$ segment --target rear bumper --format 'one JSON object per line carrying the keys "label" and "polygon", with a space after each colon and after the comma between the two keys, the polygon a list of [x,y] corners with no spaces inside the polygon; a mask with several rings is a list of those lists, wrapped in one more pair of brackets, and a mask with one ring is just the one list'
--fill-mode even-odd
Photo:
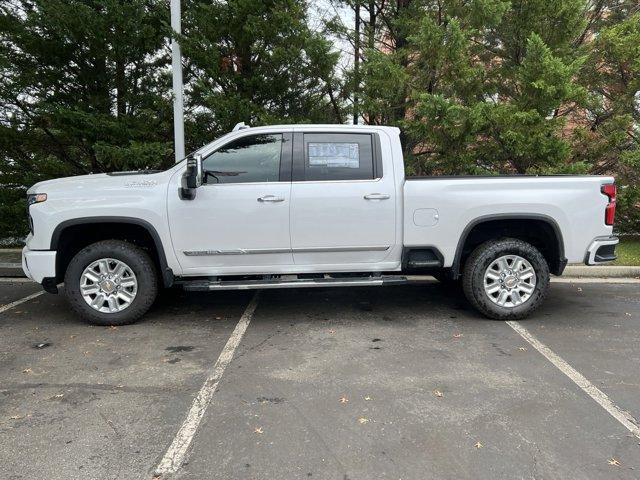
{"label": "rear bumper", "polygon": [[22,269],[27,277],[37,282],[42,284],[46,278],[56,278],[56,251],[47,251],[31,250],[27,247],[24,247],[22,251]]}
{"label": "rear bumper", "polygon": [[585,259],[585,264],[592,265],[613,261],[617,258],[615,254],[615,247],[619,242],[619,238],[615,236],[608,236],[604,237],[599,237],[595,238],[588,248]]}

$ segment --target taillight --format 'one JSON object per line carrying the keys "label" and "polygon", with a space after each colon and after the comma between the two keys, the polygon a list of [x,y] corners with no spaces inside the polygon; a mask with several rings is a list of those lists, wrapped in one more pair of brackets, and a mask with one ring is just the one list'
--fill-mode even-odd
{"label": "taillight", "polygon": [[615,184],[606,184],[601,186],[601,192],[608,197],[609,201],[605,209],[605,225],[613,225],[614,221],[616,205],[616,188]]}

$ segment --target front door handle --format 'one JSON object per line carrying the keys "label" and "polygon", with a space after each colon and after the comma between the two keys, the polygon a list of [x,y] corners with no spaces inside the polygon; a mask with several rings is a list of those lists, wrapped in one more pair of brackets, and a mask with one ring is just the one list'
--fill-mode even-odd
{"label": "front door handle", "polygon": [[364,196],[365,201],[366,200],[385,200],[390,198],[390,194],[372,193]]}
{"label": "front door handle", "polygon": [[256,200],[261,203],[268,202],[272,203],[283,202],[285,199],[282,197],[278,197],[271,195],[265,195],[267,196],[260,197]]}

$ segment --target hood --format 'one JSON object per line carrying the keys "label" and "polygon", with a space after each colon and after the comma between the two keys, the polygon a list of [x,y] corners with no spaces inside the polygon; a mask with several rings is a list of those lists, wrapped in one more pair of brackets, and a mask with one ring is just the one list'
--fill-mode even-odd
{"label": "hood", "polygon": [[28,189],[27,194],[42,193],[50,194],[61,191],[68,192],[75,190],[90,190],[120,188],[138,188],[153,187],[165,182],[170,174],[169,171],[160,171],[147,170],[140,171],[105,173],[82,175],[55,179],[39,182]]}

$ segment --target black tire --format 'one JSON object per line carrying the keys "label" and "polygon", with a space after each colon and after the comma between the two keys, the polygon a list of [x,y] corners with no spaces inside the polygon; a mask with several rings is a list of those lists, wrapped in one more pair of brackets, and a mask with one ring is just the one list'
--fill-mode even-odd
{"label": "black tire", "polygon": [[[488,318],[499,320],[515,320],[525,318],[538,308],[543,301],[548,291],[550,276],[547,261],[537,248],[526,242],[517,239],[506,238],[488,241],[478,246],[466,260],[463,273],[462,284],[464,293],[469,302],[480,312]],[[484,283],[484,274],[493,261],[504,255],[517,255],[527,260],[534,269],[536,276],[536,284],[533,292],[527,300],[520,305],[509,307],[501,306],[493,302],[485,292]]]}
{"label": "black tire", "polygon": [[[65,274],[64,283],[65,295],[73,311],[86,321],[93,324],[104,326],[129,324],[134,322],[147,312],[157,296],[158,286],[158,278],[154,263],[146,252],[130,243],[118,240],[105,240],[87,246],[74,256],[69,264]],[[85,268],[93,262],[103,258],[112,258],[125,263],[134,273],[138,282],[136,295],[130,305],[119,312],[111,313],[99,312],[87,304],[80,291],[80,279]]]}

